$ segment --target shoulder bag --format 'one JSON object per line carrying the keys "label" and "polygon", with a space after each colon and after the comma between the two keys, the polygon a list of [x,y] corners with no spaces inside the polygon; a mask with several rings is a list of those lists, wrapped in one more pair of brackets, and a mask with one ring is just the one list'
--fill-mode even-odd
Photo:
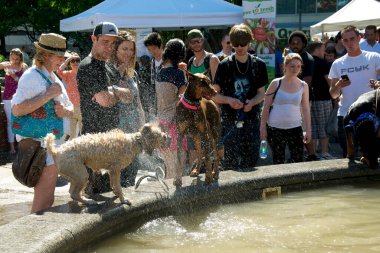
{"label": "shoulder bag", "polygon": [[[56,137],[58,139],[62,137],[64,133],[63,130],[63,118],[58,118],[55,113],[54,106],[55,104],[53,98],[44,105],[33,112],[23,116],[17,117],[11,113],[11,125],[13,134],[18,134],[25,137],[36,138],[43,138],[49,133],[53,133]],[[36,70],[48,83],[49,86],[53,83],[37,69]]]}
{"label": "shoulder bag", "polygon": [[37,183],[42,173],[42,171],[46,164],[46,149],[41,147],[40,142],[35,140],[31,138],[27,138],[22,140],[18,144],[18,150],[15,159],[12,165],[12,171],[15,178],[22,184],[28,187],[34,187]]}

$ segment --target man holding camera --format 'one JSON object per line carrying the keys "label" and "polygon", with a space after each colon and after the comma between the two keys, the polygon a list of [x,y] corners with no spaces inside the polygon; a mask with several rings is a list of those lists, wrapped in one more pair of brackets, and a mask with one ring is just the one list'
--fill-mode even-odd
{"label": "man holding camera", "polygon": [[347,51],[347,54],[334,61],[330,70],[329,77],[331,83],[330,94],[333,99],[340,97],[338,113],[338,138],[343,151],[344,159],[347,155],[346,137],[343,123],[343,119],[352,103],[356,101],[358,97],[364,93],[371,91],[374,87],[370,82],[371,78],[376,80],[376,76],[380,74],[380,54],[372,52],[362,51],[360,48],[360,37],[359,30],[353,26],[346,26],[341,32],[342,40],[343,44]]}

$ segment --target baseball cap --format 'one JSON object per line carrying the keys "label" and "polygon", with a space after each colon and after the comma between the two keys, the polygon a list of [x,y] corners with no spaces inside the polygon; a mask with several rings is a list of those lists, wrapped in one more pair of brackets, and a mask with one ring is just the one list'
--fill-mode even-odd
{"label": "baseball cap", "polygon": [[201,38],[203,39],[204,37],[201,31],[197,29],[193,29],[189,31],[188,34],[188,38],[189,40],[195,38]]}
{"label": "baseball cap", "polygon": [[94,36],[104,35],[109,36],[118,36],[118,29],[114,23],[108,22],[101,22],[94,28],[93,33]]}

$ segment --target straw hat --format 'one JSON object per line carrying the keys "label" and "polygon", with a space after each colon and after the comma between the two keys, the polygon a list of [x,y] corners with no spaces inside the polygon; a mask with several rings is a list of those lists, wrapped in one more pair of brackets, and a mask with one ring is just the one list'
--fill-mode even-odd
{"label": "straw hat", "polygon": [[49,52],[60,56],[64,56],[66,51],[66,38],[58,34],[52,33],[44,34],[43,32],[40,37],[38,42],[34,42],[35,47],[39,49],[44,50]]}

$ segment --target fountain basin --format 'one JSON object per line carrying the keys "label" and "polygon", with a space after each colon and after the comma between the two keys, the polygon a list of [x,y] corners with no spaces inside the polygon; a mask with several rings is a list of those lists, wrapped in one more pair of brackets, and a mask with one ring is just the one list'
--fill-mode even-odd
{"label": "fountain basin", "polygon": [[164,216],[180,212],[190,212],[208,206],[262,199],[264,189],[280,187],[282,193],[327,185],[331,185],[356,181],[365,181],[371,178],[380,176],[380,170],[367,169],[363,164],[353,164],[349,166],[346,159],[332,160],[293,164],[289,164],[257,167],[253,172],[247,172],[225,171],[221,172],[219,181],[209,186],[204,185],[204,175],[202,174],[199,179],[187,177],[183,177],[183,188],[177,189],[171,184],[171,180],[167,181],[169,192],[165,192],[161,185],[157,182],[140,185],[137,190],[129,188],[124,191],[126,197],[132,202],[132,206],[120,205],[112,193],[103,194],[97,197],[99,205],[86,207],[78,205],[67,196],[67,204],[56,206],[39,215],[35,214],[23,217],[0,227],[0,252],[74,252],[92,242],[98,241],[119,231],[132,224],[160,216]]}

